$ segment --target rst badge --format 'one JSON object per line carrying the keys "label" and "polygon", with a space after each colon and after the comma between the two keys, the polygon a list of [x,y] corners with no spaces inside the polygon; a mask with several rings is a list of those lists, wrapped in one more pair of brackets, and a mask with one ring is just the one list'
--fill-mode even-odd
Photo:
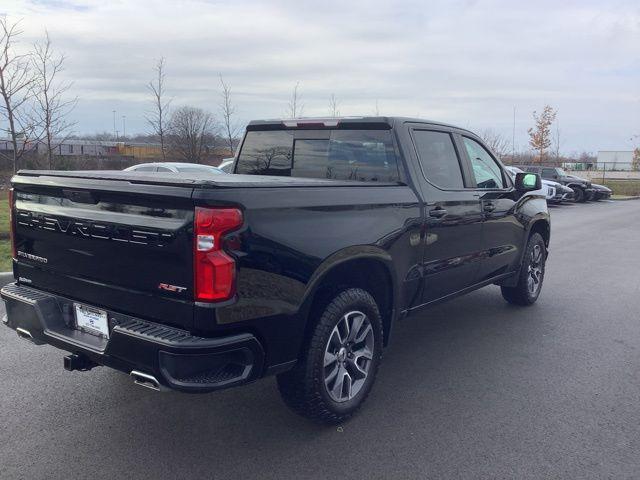
{"label": "rst badge", "polygon": [[184,292],[187,288],[185,287],[177,286],[169,284],[164,283],[160,283],[158,286],[158,290],[159,289],[171,292],[179,293]]}

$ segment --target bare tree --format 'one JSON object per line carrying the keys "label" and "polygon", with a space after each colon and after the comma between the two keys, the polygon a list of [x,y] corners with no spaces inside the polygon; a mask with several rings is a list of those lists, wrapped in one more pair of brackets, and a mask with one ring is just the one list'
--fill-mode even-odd
{"label": "bare tree", "polygon": [[339,117],[340,115],[339,106],[339,102],[335,96],[336,95],[332,93],[329,100],[329,106],[330,116],[334,118]]}
{"label": "bare tree", "polygon": [[293,89],[292,93],[287,109],[287,115],[291,118],[297,118],[303,115],[304,106],[301,102],[301,96],[299,93],[299,82],[297,82]]}
{"label": "bare tree", "polygon": [[36,114],[38,122],[42,130],[42,136],[46,149],[46,154],[49,168],[53,170],[53,154],[55,149],[67,139],[71,129],[76,123],[67,121],[67,117],[75,107],[77,103],[77,96],[66,100],[65,95],[72,86],[71,82],[59,81],[58,77],[64,68],[65,55],[54,52],[49,34],[45,30],[45,37],[43,42],[35,44],[32,59],[33,70],[35,78],[35,92],[34,96],[37,110]]}
{"label": "bare tree", "polygon": [[480,133],[480,136],[488,147],[500,158],[504,157],[507,153],[510,146],[510,144],[507,138],[501,134],[491,129],[486,129]]}
{"label": "bare tree", "polygon": [[2,105],[0,109],[0,115],[6,119],[8,125],[7,132],[10,137],[13,151],[12,155],[13,171],[16,172],[20,160],[29,147],[30,143],[36,135],[36,128],[31,107],[34,89],[34,77],[32,73],[30,53],[24,54],[17,53],[15,45],[22,32],[19,28],[19,22],[12,23],[5,17],[1,17],[0,22],[0,95],[2,99]]}
{"label": "bare tree", "polygon": [[154,109],[153,113],[145,118],[153,130],[153,133],[159,137],[161,148],[162,158],[166,161],[166,127],[167,117],[171,100],[167,100],[165,96],[165,60],[162,56],[158,61],[154,69],[156,73],[156,77],[147,84],[147,89],[151,92]]}
{"label": "bare tree", "polygon": [[540,163],[546,158],[546,151],[551,145],[552,140],[551,135],[551,126],[556,118],[556,113],[552,107],[546,104],[541,114],[538,115],[536,111],[533,112],[533,118],[535,122],[535,127],[528,129],[530,139],[529,143],[533,150],[538,152]]}
{"label": "bare tree", "polygon": [[561,138],[560,133],[559,122],[560,121],[556,122],[556,128],[555,133],[553,137],[553,152],[555,161],[559,163],[560,161],[560,152]]}
{"label": "bare tree", "polygon": [[236,110],[231,100],[231,89],[220,73],[220,81],[222,90],[221,93],[221,100],[220,107],[222,118],[225,139],[227,143],[232,155],[234,154],[234,141],[239,132],[239,127],[235,121],[234,117]]}
{"label": "bare tree", "polygon": [[167,127],[168,138],[171,148],[177,156],[187,162],[196,163],[201,163],[206,155],[209,146],[212,146],[214,142],[214,119],[212,115],[202,109],[190,106],[184,106],[173,111]]}

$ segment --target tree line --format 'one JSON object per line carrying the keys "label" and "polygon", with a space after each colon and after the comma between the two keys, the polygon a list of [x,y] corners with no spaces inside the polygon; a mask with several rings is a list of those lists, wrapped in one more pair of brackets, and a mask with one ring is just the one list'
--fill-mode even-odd
{"label": "tree line", "polygon": [[222,139],[223,144],[233,155],[238,135],[240,131],[240,126],[236,120],[236,108],[232,100],[232,90],[220,73],[219,78],[221,91],[219,104],[220,124],[216,119],[213,113],[198,107],[186,105],[175,108],[171,107],[172,99],[166,95],[166,59],[162,57],[156,62],[154,78],[147,84],[147,88],[151,95],[153,107],[152,111],[146,118],[148,125],[160,144],[163,160],[167,160],[167,154],[171,153],[172,158],[178,158],[187,162],[200,163],[206,155],[207,148],[218,144],[218,139]]}

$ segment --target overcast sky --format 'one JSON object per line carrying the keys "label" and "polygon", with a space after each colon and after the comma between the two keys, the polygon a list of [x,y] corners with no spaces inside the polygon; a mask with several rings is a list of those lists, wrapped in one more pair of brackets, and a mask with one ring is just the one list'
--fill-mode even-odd
{"label": "overcast sky", "polygon": [[415,116],[449,122],[478,131],[491,128],[511,138],[514,105],[516,109],[516,149],[527,148],[527,128],[532,124],[531,112],[549,103],[557,109],[563,152],[632,148],[631,135],[640,135],[640,1],[615,1],[404,1],[227,1],[2,0],[0,12],[22,21],[24,47],[38,39],[47,28],[56,47],[68,56],[65,75],[74,82],[73,92],[80,98],[73,115],[78,133],[113,131],[113,109],[117,111],[119,130],[123,130],[121,116],[126,115],[127,133],[149,131],[143,118],[151,103],[145,84],[152,78],[155,59],[164,55],[167,63],[167,89],[174,106],[189,104],[217,112],[220,97],[218,74],[222,74],[232,88],[239,121],[284,116],[292,87],[299,81],[305,117],[328,115],[330,94],[336,94],[341,115],[374,115],[377,103],[380,114]]}

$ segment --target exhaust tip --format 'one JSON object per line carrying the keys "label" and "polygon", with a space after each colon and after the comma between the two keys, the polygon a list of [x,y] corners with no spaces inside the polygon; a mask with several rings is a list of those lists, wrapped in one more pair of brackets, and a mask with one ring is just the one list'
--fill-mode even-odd
{"label": "exhaust tip", "polygon": [[130,375],[134,380],[134,384],[157,391],[161,391],[161,387],[159,381],[153,376],[136,370],[130,371]]}
{"label": "exhaust tip", "polygon": [[23,328],[17,326],[16,331],[17,335],[21,338],[32,341],[33,339],[33,335],[27,330]]}

